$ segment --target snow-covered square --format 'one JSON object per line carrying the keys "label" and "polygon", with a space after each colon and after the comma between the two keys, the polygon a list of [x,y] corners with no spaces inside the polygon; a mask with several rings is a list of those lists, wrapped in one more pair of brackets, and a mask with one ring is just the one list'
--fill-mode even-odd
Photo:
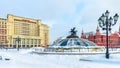
{"label": "snow-covered square", "polygon": [[[46,55],[36,54],[30,53],[30,50],[28,49],[20,49],[20,51],[15,50],[17,49],[12,49],[4,50],[6,49],[1,49],[0,52],[0,56],[2,56],[2,60],[0,60],[0,67],[3,68],[119,68],[120,66],[120,54],[110,54],[110,59],[106,59],[104,54],[100,55]],[[5,60],[5,58],[9,58],[11,60]]]}

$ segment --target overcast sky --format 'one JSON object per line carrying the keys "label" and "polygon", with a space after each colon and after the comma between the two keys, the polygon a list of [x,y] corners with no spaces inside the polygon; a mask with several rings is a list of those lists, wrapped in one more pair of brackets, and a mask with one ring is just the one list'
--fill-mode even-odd
{"label": "overcast sky", "polygon": [[[7,14],[13,14],[18,16],[29,17],[27,18],[41,19],[43,23],[48,24],[50,27],[50,38],[51,42],[55,40],[59,37],[61,37],[69,35],[69,32],[71,28],[76,27],[77,31],[78,31],[77,35],[82,35],[80,34],[83,28],[84,32],[87,32],[93,31],[95,32],[98,22],[98,18],[107,10],[111,11],[110,12],[110,16],[114,16],[115,13],[118,13],[120,16],[120,0],[1,0],[0,3],[0,17],[6,18],[7,16]],[[120,20],[119,20],[117,24],[114,26],[112,30],[114,31],[118,31],[119,24]]]}

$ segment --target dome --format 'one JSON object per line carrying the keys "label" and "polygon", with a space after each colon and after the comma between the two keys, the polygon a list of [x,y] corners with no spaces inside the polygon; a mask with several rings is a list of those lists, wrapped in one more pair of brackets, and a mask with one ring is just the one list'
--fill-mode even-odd
{"label": "dome", "polygon": [[94,46],[98,46],[96,44],[87,40],[79,38],[63,38],[65,39],[61,39],[57,41],[53,44],[50,46],[55,47],[60,47],[64,48],[69,47],[67,48],[74,47],[80,47],[85,46],[83,47]]}
{"label": "dome", "polygon": [[96,46],[96,44],[87,40],[80,38],[76,35],[77,29],[76,31],[74,26],[73,30],[72,28],[70,32],[71,34],[65,38],[60,38],[59,40],[55,40],[57,41],[53,43],[50,47],[54,48],[52,47],[57,48],[59,47],[60,49],[61,47],[64,48],[79,47],[83,47]]}

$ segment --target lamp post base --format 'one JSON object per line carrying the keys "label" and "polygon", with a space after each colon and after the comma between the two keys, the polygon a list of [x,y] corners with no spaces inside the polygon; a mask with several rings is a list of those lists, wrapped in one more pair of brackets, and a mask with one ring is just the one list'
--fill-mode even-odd
{"label": "lamp post base", "polygon": [[109,53],[106,53],[106,59],[109,59]]}

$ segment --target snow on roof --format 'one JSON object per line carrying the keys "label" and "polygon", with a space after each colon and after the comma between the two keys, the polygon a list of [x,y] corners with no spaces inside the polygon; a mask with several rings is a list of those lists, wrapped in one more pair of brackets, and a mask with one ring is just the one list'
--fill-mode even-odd
{"label": "snow on roof", "polygon": [[54,44],[53,42],[53,46],[52,44],[51,47],[63,47],[68,48],[69,47],[73,47],[86,46],[86,47],[89,46],[98,46],[92,42],[89,41],[84,39],[78,38],[64,38],[66,39],[61,39],[57,40]]}
{"label": "snow on roof", "polygon": [[120,37],[120,36],[119,32],[114,32],[116,33],[111,34],[111,36],[116,36]]}

